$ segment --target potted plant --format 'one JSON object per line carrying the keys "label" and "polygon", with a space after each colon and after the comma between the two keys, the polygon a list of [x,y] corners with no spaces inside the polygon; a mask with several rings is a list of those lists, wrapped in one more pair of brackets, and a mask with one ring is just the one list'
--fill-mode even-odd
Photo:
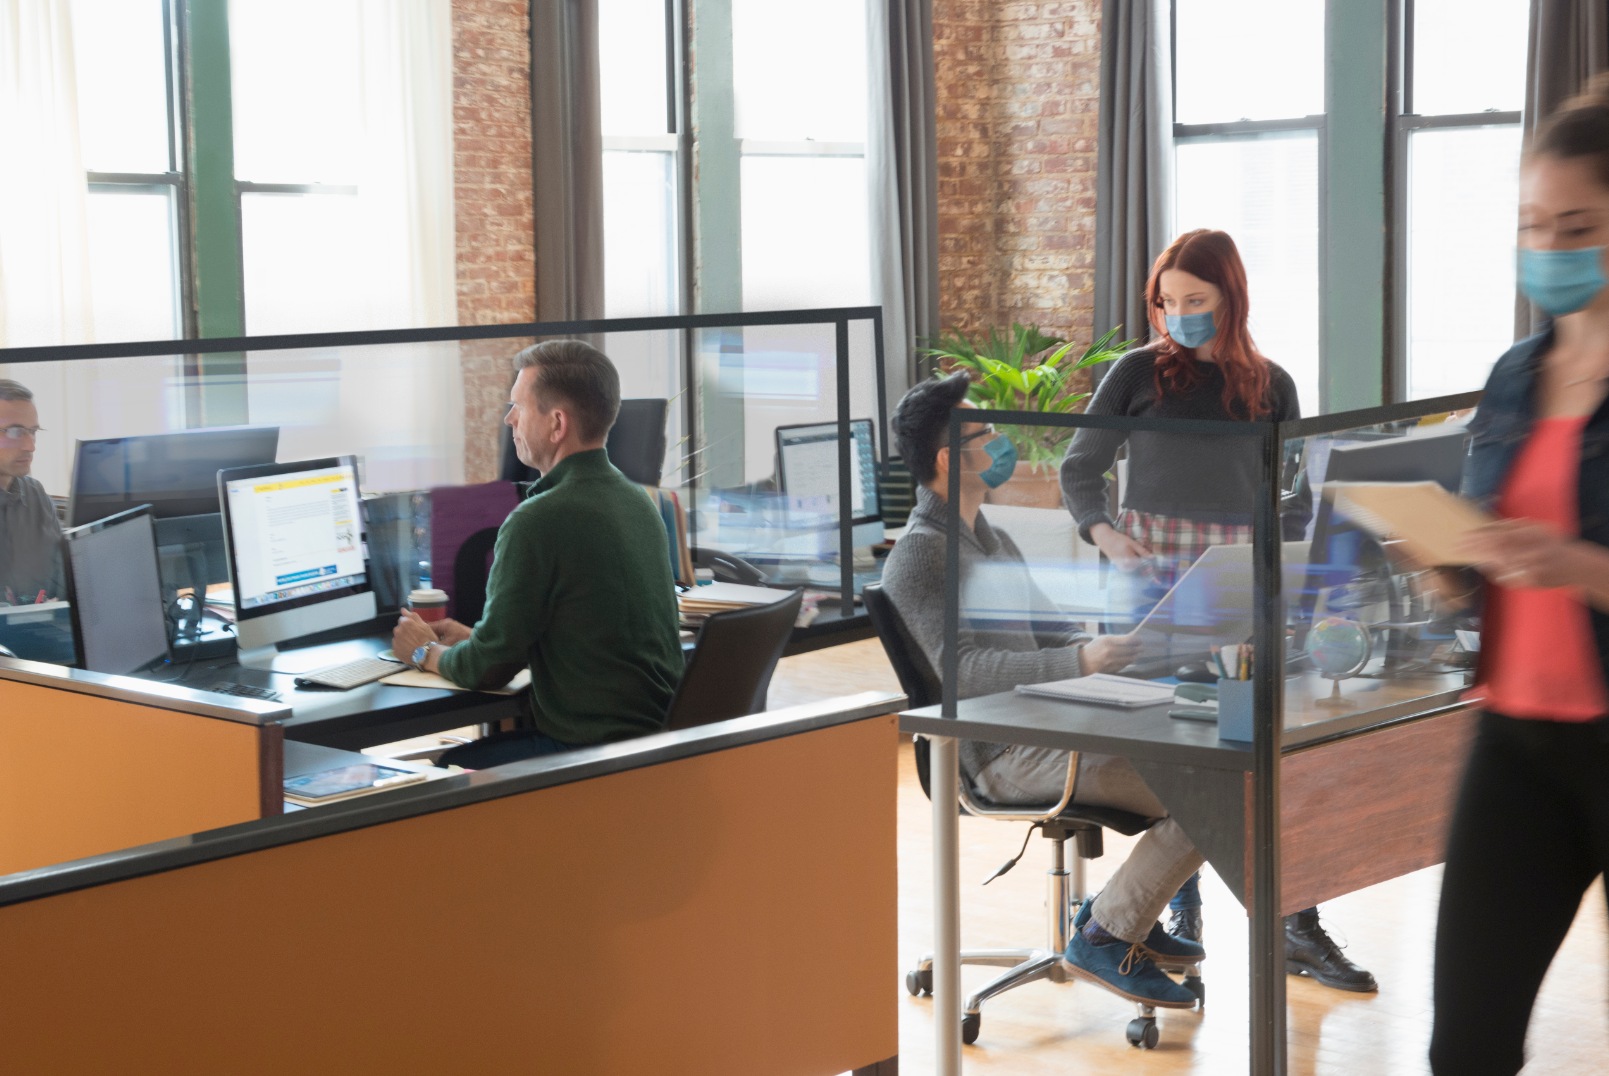
{"label": "potted plant", "polygon": [[[1121,326],[1114,327],[1072,360],[1073,343],[1043,334],[1037,326],[1014,323],[1004,339],[991,327],[979,346],[957,332],[942,335],[921,351],[953,369],[966,368],[974,378],[968,397],[978,408],[1063,414],[1075,411],[1092,393],[1074,390],[1072,373],[1118,358],[1137,343],[1134,339],[1113,344]],[[990,503],[1060,507],[1059,468],[1067,443],[1074,431],[1072,427],[1000,425],[996,429],[1010,439],[1019,454],[1014,480],[991,492]]]}

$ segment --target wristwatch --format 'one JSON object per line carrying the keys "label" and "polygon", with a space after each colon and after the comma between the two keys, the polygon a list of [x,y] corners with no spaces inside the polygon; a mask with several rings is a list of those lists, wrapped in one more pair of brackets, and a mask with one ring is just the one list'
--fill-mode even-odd
{"label": "wristwatch", "polygon": [[428,642],[414,650],[412,656],[412,665],[417,669],[423,671],[425,660],[431,648],[440,644],[436,642]]}

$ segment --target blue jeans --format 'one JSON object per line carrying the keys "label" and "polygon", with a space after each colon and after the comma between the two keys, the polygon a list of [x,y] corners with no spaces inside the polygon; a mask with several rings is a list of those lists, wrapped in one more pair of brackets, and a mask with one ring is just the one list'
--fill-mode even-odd
{"label": "blue jeans", "polygon": [[1169,903],[1169,908],[1175,912],[1201,908],[1202,900],[1199,889],[1200,876],[1199,871],[1189,877]]}
{"label": "blue jeans", "polygon": [[484,769],[512,762],[571,751],[587,745],[565,743],[529,729],[498,733],[471,743],[452,748],[442,755],[438,764],[443,767],[455,765],[468,769]]}

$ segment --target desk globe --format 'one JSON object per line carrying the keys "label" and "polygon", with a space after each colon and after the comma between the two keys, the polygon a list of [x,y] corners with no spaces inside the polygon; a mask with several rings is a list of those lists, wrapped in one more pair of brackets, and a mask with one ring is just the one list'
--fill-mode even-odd
{"label": "desk globe", "polygon": [[1314,701],[1317,706],[1332,708],[1349,708],[1356,704],[1342,698],[1339,688],[1340,681],[1359,673],[1368,662],[1373,647],[1370,632],[1357,622],[1341,617],[1327,617],[1315,623],[1307,635],[1304,650],[1315,669],[1323,676],[1332,680],[1331,696]]}

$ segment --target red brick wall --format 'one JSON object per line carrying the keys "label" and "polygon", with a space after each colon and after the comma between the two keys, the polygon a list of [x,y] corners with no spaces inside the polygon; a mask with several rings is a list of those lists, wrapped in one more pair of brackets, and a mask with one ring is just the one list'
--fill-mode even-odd
{"label": "red brick wall", "polygon": [[1047,3],[934,0],[939,179],[941,325],[971,333],[1020,321],[1085,344],[1090,340],[1092,323],[1096,145],[1100,62],[1100,0]]}
{"label": "red brick wall", "polygon": [[[528,4],[514,0],[453,0],[455,204],[459,324],[515,323],[535,320],[534,220],[532,190]],[[498,423],[510,380],[509,357],[529,340],[464,342],[459,348],[464,369],[466,482],[495,478]]]}

